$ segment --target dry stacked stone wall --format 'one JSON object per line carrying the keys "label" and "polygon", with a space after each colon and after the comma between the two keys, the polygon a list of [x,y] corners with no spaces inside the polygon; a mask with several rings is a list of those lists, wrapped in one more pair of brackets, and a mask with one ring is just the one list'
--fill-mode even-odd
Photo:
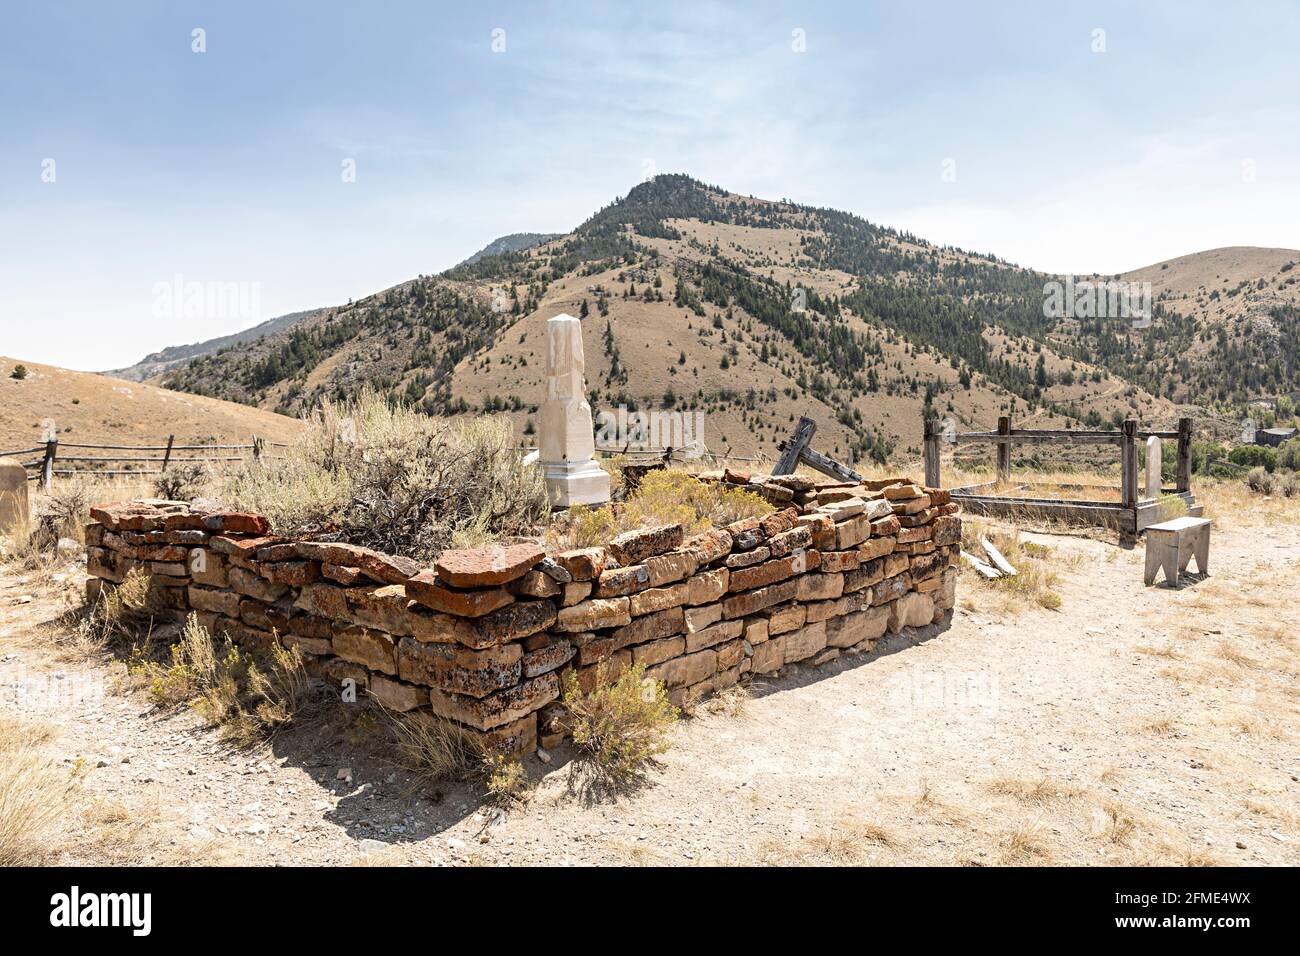
{"label": "dry stacked stone wall", "polygon": [[887,633],[938,622],[954,607],[961,520],[946,491],[920,487],[906,480],[848,485],[795,476],[757,478],[723,471],[699,477],[759,492],[781,510],[688,537],[675,525],[627,532],[603,546],[550,553],[536,541],[444,553],[431,567],[350,544],[285,539],[271,534],[264,516],[225,510],[214,502],[134,501],[95,507],[86,533],[92,592],[119,583],[137,566],[150,574],[160,603],[180,616],[193,612],[210,632],[254,651],[279,643],[300,648],[316,677],[363,690],[391,710],[428,712],[476,729],[492,745],[511,753],[557,744],[563,735],[562,679],[572,669],[585,689],[638,663],[680,704],[797,662],[819,664],[870,649]]}

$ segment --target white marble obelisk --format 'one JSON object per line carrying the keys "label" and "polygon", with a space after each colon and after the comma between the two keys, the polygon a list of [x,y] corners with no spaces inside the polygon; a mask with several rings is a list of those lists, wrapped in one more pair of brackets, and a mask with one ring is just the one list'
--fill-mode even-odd
{"label": "white marble obelisk", "polygon": [[585,367],[581,325],[579,319],[567,314],[561,314],[548,319],[547,388],[546,397],[540,413],[540,458],[551,503],[555,508],[606,503],[610,498],[610,476],[594,462],[593,414],[585,395]]}

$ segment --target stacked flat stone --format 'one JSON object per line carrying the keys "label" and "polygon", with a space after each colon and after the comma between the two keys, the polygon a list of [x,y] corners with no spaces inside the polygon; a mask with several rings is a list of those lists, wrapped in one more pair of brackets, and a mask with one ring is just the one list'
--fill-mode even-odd
{"label": "stacked flat stone", "polygon": [[118,584],[136,566],[150,573],[163,605],[180,616],[193,610],[210,632],[251,648],[269,648],[275,641],[301,649],[314,676],[336,683],[351,681],[392,711],[432,713],[472,728],[490,745],[512,754],[556,745],[564,735],[561,683],[571,669],[584,689],[641,663],[679,705],[796,662],[823,664],[845,654],[869,652],[885,634],[938,622],[954,605],[961,522],[945,492],[897,480],[848,495],[801,477],[801,498],[778,511],[689,537],[678,524],[622,533],[603,547],[548,553],[537,541],[446,552],[430,567],[349,544],[288,540],[269,534],[266,519],[203,502],[135,501],[93,508],[86,535],[93,588]]}

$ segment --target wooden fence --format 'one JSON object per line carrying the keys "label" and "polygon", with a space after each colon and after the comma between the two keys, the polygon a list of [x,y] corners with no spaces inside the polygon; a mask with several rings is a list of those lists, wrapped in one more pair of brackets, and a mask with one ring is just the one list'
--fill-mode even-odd
{"label": "wooden fence", "polygon": [[[278,457],[268,454],[268,449],[288,447],[285,443],[272,442],[253,436],[250,444],[175,444],[175,435],[169,435],[164,445],[113,445],[63,442],[53,439],[34,447],[0,452],[0,457],[18,458],[28,472],[28,480],[40,481],[43,490],[49,492],[54,477],[99,476],[140,476],[160,474],[173,463],[223,462],[262,461]],[[158,466],[150,468],[119,467],[131,463]],[[97,452],[125,452],[131,454],[93,454]],[[114,467],[101,468],[96,465],[109,465]]]}
{"label": "wooden fence", "polygon": [[[997,481],[951,489],[951,494],[967,511],[979,514],[1021,516],[1032,515],[1072,521],[1081,521],[1119,529],[1121,543],[1132,543],[1145,528],[1180,513],[1199,514],[1201,510],[1191,494],[1191,460],[1192,418],[1181,418],[1175,431],[1141,431],[1136,420],[1127,419],[1120,430],[1075,430],[1013,429],[1010,416],[1001,416],[996,431],[956,433],[956,444],[983,442],[996,445]],[[1118,446],[1121,455],[1120,502],[1007,496],[980,493],[1009,481],[1013,445],[1054,443]],[[1175,488],[1162,488],[1159,496],[1142,500],[1139,489],[1141,469],[1138,457],[1143,443],[1150,437],[1178,441]],[[926,485],[940,488],[941,423],[929,418],[924,423],[923,444]]]}

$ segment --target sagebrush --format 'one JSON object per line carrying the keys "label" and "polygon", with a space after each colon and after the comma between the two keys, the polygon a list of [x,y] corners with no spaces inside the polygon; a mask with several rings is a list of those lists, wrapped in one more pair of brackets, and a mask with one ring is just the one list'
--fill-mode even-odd
{"label": "sagebrush", "polygon": [[183,462],[170,464],[154,480],[154,491],[158,497],[169,500],[188,501],[200,496],[204,493],[212,479],[212,473],[205,462]]}
{"label": "sagebrush", "polygon": [[323,403],[303,438],[287,450],[285,458],[265,466],[253,463],[224,475],[220,496],[228,505],[265,514],[277,533],[343,541],[420,559],[432,558],[448,547],[477,545],[495,539],[539,533],[550,509],[541,469],[523,463],[509,420],[501,416],[445,422],[367,391],[350,404]]}
{"label": "sagebrush", "polygon": [[669,701],[664,683],[646,677],[644,665],[633,665],[611,681],[603,668],[595,687],[585,693],[574,670],[566,675],[562,700],[568,712],[568,728],[581,761],[595,778],[615,786],[623,786],[642,776],[658,756],[670,749],[668,731],[678,719],[680,711]]}

